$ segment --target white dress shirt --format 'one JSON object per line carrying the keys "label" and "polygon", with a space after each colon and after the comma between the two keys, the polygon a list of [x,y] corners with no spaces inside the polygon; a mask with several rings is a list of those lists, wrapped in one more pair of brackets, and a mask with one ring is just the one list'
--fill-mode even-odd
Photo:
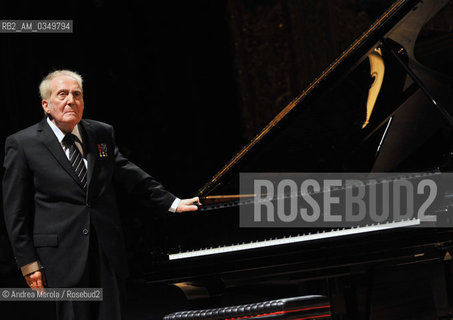
{"label": "white dress shirt", "polygon": [[[56,136],[66,155],[69,160],[70,155],[69,153],[69,149],[62,141],[65,136],[65,134],[48,118],[47,117],[47,121],[52,130]],[[80,141],[75,142],[76,146],[79,150],[83,157],[83,160],[86,168],[88,169],[88,162],[86,158],[86,154],[84,152],[83,147],[80,142],[84,143],[83,142],[83,140],[78,128],[77,124],[72,131],[72,135],[73,133]],[[180,198],[176,198],[173,202],[171,206],[168,211],[175,213],[178,206],[180,202]]]}
{"label": "white dress shirt", "polygon": [[[70,159],[69,148],[69,147],[64,144],[63,141],[65,134],[48,118],[47,117],[47,121],[52,130],[56,136],[66,155],[68,159]],[[80,142],[84,143],[83,142],[83,140],[78,128],[77,124],[72,131],[72,135],[73,133],[79,140],[80,141],[75,141],[75,144],[78,149],[83,157],[83,160],[86,168],[88,169],[88,162],[86,158],[86,154],[84,152],[83,147]]]}

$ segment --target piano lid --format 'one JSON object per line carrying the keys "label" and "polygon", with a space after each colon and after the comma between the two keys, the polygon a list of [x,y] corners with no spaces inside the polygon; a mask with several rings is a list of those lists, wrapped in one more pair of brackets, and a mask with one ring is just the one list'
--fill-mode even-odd
{"label": "piano lid", "polygon": [[238,194],[239,172],[357,172],[412,171],[435,167],[442,163],[444,152],[449,149],[448,137],[453,119],[446,108],[453,101],[448,86],[452,83],[450,79],[423,66],[415,60],[413,51],[416,39],[423,25],[446,4],[449,0],[398,0],[360,36],[297,97],[291,102],[259,133],[197,192],[202,197],[214,194]]}

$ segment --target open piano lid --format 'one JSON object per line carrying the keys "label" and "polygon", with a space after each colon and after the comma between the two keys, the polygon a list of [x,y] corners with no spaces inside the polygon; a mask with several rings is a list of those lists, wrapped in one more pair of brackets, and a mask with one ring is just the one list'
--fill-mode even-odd
{"label": "open piano lid", "polygon": [[[447,1],[428,1],[400,0],[387,11],[294,100],[286,107],[217,174],[200,191],[200,197],[227,195],[226,200],[239,193],[239,172],[331,172],[424,171],[445,162],[443,156],[450,147],[451,118],[445,106],[451,106],[452,80],[420,65],[413,56],[413,44],[421,28]],[[405,222],[386,225],[384,231],[380,225],[340,230],[323,230],[308,228],[240,228],[238,224],[239,208],[233,203],[208,205],[209,199],[205,198],[198,214],[170,215],[164,235],[165,243],[162,252],[169,253],[146,273],[148,282],[185,282],[220,278],[228,287],[286,278],[299,279],[330,277],[346,274],[358,268],[380,265],[412,263],[442,256],[438,253],[453,246],[452,230],[445,228],[439,231],[427,228],[404,228],[410,226]]]}
{"label": "open piano lid", "polygon": [[448,138],[453,122],[447,107],[451,107],[452,80],[420,64],[414,57],[414,45],[422,26],[446,4],[449,0],[398,0],[385,13],[330,65],[297,97],[291,102],[257,135],[199,190],[198,195],[206,200],[216,194],[234,195],[239,193],[239,172],[400,172],[417,171],[438,166],[445,162],[444,156],[450,148]]}

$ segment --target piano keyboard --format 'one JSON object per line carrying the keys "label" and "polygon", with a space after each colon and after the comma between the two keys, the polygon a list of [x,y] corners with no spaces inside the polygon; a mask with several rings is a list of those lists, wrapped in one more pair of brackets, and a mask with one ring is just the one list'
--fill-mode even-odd
{"label": "piano keyboard", "polygon": [[313,233],[266,240],[258,241],[227,246],[222,246],[214,248],[196,250],[177,253],[169,255],[169,260],[173,260],[184,259],[202,256],[218,254],[261,248],[281,245],[298,243],[344,236],[378,231],[420,225],[420,219],[412,219],[410,220],[406,220],[382,224],[376,224],[360,227],[356,227],[332,230],[332,231]]}

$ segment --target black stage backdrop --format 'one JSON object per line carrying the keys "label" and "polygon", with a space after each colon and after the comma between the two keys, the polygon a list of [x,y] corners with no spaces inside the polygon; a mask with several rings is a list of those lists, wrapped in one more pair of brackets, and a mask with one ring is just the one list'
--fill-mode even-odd
{"label": "black stage backdrop", "polygon": [[[40,121],[43,116],[38,87],[40,81],[52,69],[69,69],[80,72],[84,79],[85,117],[112,124],[115,128],[119,148],[128,158],[158,179],[169,190],[179,197],[191,197],[215,171],[219,169],[242,143],[239,125],[239,108],[234,77],[233,56],[225,1],[111,1],[93,0],[71,1],[24,1],[0,2],[0,19],[71,19],[74,23],[74,31],[70,34],[0,34],[0,103],[2,116],[0,122],[0,157],[3,162],[5,137],[13,133]],[[161,225],[144,209],[134,204],[133,199],[121,197],[121,204],[132,275],[139,273],[144,264],[142,255],[161,235],[159,231]],[[0,219],[0,287],[16,287],[25,285],[14,263],[4,228],[2,213]],[[0,307],[2,319],[5,312],[14,310],[16,319],[27,318],[51,306],[17,303],[7,308]],[[33,308],[27,311],[27,305]]]}
{"label": "black stage backdrop", "polygon": [[13,5],[0,3],[1,19],[73,19],[75,32],[67,34],[0,34],[1,54],[1,100],[2,114],[1,139],[3,143],[6,136],[39,121],[43,116],[37,87],[41,79],[52,69],[68,68],[79,72],[84,76],[85,117],[109,123],[116,128],[118,144],[123,153],[157,178],[176,194],[190,197],[230,154],[238,143],[239,133],[235,127],[239,121],[234,80],[231,44],[224,1],[175,2],[125,1],[80,1],[54,2],[52,6],[45,6],[39,1],[20,1]]}

